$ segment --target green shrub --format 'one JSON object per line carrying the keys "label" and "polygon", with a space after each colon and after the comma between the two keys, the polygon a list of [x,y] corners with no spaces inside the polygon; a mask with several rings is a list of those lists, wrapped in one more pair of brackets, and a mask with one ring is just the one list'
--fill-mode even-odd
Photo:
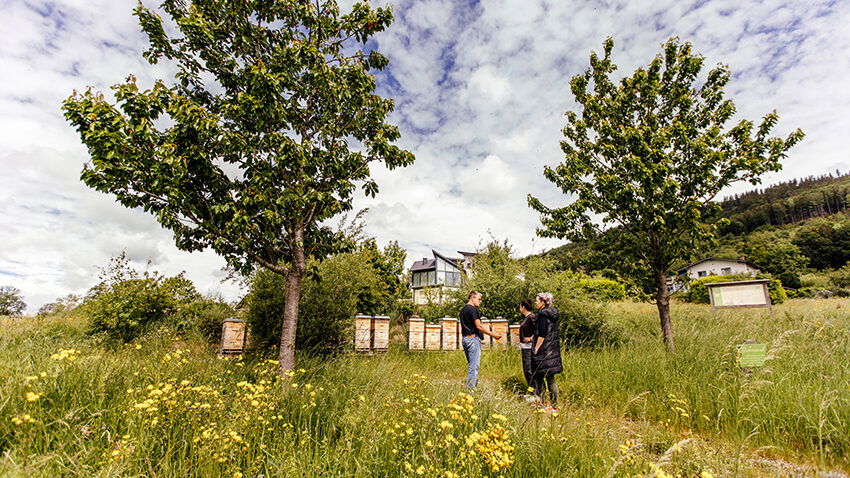
{"label": "green shrub", "polygon": [[[427,322],[434,323],[439,319],[445,317],[451,317],[458,318],[460,310],[466,303],[457,298],[453,297],[442,304],[437,304],[433,303],[417,307],[416,313]],[[491,319],[496,317],[487,317]]]}
{"label": "green shrub", "polygon": [[614,280],[603,278],[588,278],[577,281],[577,288],[586,294],[588,298],[598,301],[623,301],[626,297],[626,290],[623,284]]}
{"label": "green shrub", "polygon": [[850,264],[845,264],[842,268],[838,269],[833,272],[829,274],[829,281],[831,285],[837,288],[850,288]]}
{"label": "green shrub", "polygon": [[236,316],[236,312],[234,308],[223,301],[205,298],[184,304],[175,312],[172,319],[178,330],[185,331],[195,329],[211,343],[220,343],[221,337],[222,325],[225,319]]}
{"label": "green shrub", "polygon": [[129,266],[129,262],[123,254],[110,260],[110,265],[101,270],[101,282],[89,290],[80,307],[80,311],[89,318],[89,331],[96,334],[100,333],[110,340],[121,342],[129,342],[143,333],[152,325],[162,321],[187,304],[201,298],[190,280],[185,277],[183,273],[173,277],[164,277],[155,272],[146,272],[141,275]]}
{"label": "green shrub", "polygon": [[559,313],[559,329],[562,346],[569,347],[587,347],[616,344],[622,342],[622,335],[616,330],[610,326],[610,316],[606,306],[598,303],[590,303],[582,300],[570,299],[561,299],[554,304]]}

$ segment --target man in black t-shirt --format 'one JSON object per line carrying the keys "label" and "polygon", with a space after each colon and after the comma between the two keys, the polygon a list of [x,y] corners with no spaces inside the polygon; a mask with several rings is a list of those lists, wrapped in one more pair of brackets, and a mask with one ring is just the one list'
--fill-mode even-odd
{"label": "man in black t-shirt", "polygon": [[499,340],[503,337],[486,329],[481,322],[481,315],[479,309],[483,295],[475,290],[468,293],[468,303],[460,310],[460,318],[462,334],[462,346],[468,362],[468,372],[466,382],[467,388],[472,389],[477,388],[478,376],[478,372],[480,367],[481,345],[485,334]]}

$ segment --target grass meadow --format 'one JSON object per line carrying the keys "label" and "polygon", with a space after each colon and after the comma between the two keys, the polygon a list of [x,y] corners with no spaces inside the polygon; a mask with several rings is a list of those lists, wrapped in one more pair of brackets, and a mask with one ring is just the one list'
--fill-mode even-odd
{"label": "grass meadow", "polygon": [[[705,305],[674,304],[672,318],[678,353],[667,355],[659,338],[656,310],[651,304],[618,303],[607,306],[612,326],[627,339],[621,346],[564,351],[564,371],[558,379],[562,399],[559,414],[546,414],[522,400],[519,351],[484,351],[479,390],[467,395],[462,386],[466,363],[462,352],[408,352],[400,339],[387,354],[372,356],[347,355],[327,360],[302,356],[288,381],[280,380],[270,358],[221,359],[201,338],[178,336],[164,328],[114,350],[86,335],[84,318],[0,318],[0,476],[181,476],[191,477],[358,476],[395,477],[560,476],[593,477],[848,476],[850,460],[850,299],[824,300],[793,300],[775,307],[773,319],[763,310],[719,311],[715,317]],[[734,363],[733,345],[748,338],[769,345],[766,366],[745,374]]]}

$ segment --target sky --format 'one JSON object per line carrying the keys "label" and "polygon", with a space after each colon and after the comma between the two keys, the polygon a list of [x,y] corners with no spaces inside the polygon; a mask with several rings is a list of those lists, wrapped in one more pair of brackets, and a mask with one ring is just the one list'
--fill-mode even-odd
{"label": "sky", "polygon": [[[615,40],[613,59],[621,76],[649,63],[667,38],[677,36],[705,56],[707,68],[726,63],[734,73],[725,93],[737,103],[737,119],[757,120],[775,108],[781,117],[773,133],[782,137],[800,127],[807,138],[789,152],[782,171],[765,175],[763,184],[850,169],[850,87],[850,2],[820,1],[660,0],[650,1],[496,0],[472,1],[400,0],[393,2],[395,23],[374,39],[374,46],[391,59],[389,67],[378,76],[378,92],[395,100],[396,108],[389,121],[399,126],[402,136],[398,144],[416,155],[414,166],[390,171],[372,168],[381,190],[376,198],[357,197],[354,210],[368,208],[365,231],[382,245],[396,239],[408,252],[408,263],[431,255],[431,248],[448,255],[475,249],[492,239],[509,240],[519,257],[558,246],[563,242],[534,236],[540,219],[525,203],[529,192],[553,207],[570,201],[542,176],[543,165],[557,165],[564,157],[559,147],[566,111],[577,108],[568,87],[569,78],[586,70],[589,56],[609,35]],[[143,211],[124,208],[111,197],[87,188],[78,178],[88,155],[77,134],[63,118],[59,105],[74,91],[92,87],[103,92],[133,73],[145,87],[158,78],[171,80],[173,71],[165,64],[151,66],[140,57],[147,43],[131,13],[136,0],[0,0],[0,30],[5,33],[0,49],[0,284],[19,288],[31,314],[43,304],[70,293],[82,294],[97,282],[98,269],[123,251],[136,267],[172,275],[184,271],[202,292],[237,301],[245,292],[238,283],[225,281],[224,261],[210,251],[187,253],[175,248],[171,234]],[[741,183],[723,192],[727,195],[753,188]]]}

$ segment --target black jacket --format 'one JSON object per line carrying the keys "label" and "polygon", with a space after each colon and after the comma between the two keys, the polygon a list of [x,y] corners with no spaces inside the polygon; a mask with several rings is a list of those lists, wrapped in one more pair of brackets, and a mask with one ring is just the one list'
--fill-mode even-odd
{"label": "black jacket", "polygon": [[[548,330],[541,345],[536,354],[532,354],[532,367],[535,373],[546,375],[563,372],[560,350],[559,329],[559,318],[558,313],[553,307],[546,307],[538,311],[537,316],[537,321],[545,320],[548,321]],[[538,337],[536,333],[532,343],[537,344]]]}

